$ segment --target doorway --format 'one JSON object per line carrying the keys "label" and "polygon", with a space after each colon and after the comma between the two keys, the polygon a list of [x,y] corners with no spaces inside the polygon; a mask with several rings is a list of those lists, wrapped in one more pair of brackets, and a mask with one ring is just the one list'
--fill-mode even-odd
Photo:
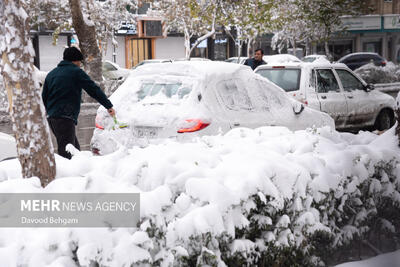
{"label": "doorway", "polygon": [[126,41],[126,66],[127,68],[131,68],[135,66],[141,62],[141,61],[149,59],[152,59],[152,41],[151,39],[147,39],[127,38]]}

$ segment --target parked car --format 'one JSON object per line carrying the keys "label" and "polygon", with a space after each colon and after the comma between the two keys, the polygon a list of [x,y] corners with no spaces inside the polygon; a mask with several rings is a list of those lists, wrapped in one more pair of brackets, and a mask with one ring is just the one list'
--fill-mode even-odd
{"label": "parked car", "polygon": [[309,55],[302,58],[303,63],[304,62],[315,62],[313,61],[323,59],[329,61],[326,55]]}
{"label": "parked car", "polygon": [[352,70],[354,70],[364,65],[372,62],[377,66],[386,66],[387,62],[387,60],[378,54],[377,53],[363,52],[357,52],[359,53],[355,53],[349,54],[343,57],[338,60],[338,63],[342,63],[346,65]]}
{"label": "parked car", "polygon": [[293,130],[303,129],[313,126],[320,127],[326,125],[334,127],[333,119],[328,115],[308,108],[286,95],[282,89],[258,75],[246,66],[222,62],[185,61],[171,63],[166,69],[164,64],[149,64],[135,70],[110,98],[116,111],[118,121],[126,123],[128,127],[120,129],[119,124],[115,124],[104,108],[100,107],[97,112],[96,121],[96,127],[91,143],[92,151],[101,154],[107,154],[117,149],[119,143],[129,147],[137,145],[145,145],[149,142],[156,142],[169,138],[180,141],[189,141],[196,137],[206,135],[214,135],[226,132],[235,127],[246,127],[253,128],[269,125],[276,125],[285,126]]}
{"label": "parked car", "polygon": [[117,64],[107,60],[102,62],[102,71],[103,77],[107,80],[122,80],[129,76],[130,72],[130,70],[125,68],[123,68],[118,65]]}
{"label": "parked car", "polygon": [[185,58],[179,58],[171,60],[174,62],[181,61],[211,61],[211,60],[207,58],[197,57],[190,57],[189,59]]}
{"label": "parked car", "polygon": [[135,69],[139,67],[147,64],[160,63],[172,63],[172,59],[147,59],[142,61],[131,69]]}
{"label": "parked car", "polygon": [[16,158],[17,156],[16,143],[15,138],[7,134],[0,132],[0,161],[6,160],[7,159]]}
{"label": "parked car", "polygon": [[257,68],[255,72],[268,79],[285,90],[288,94],[311,108],[328,113],[335,121],[336,129],[355,129],[373,127],[379,130],[389,129],[395,122],[394,112],[395,102],[393,98],[388,95],[375,90],[347,67],[346,65],[337,63],[333,64],[325,61],[315,63],[291,63],[268,66],[264,65]]}
{"label": "parked car", "polygon": [[246,62],[247,57],[231,57],[227,59],[224,61],[230,63],[244,64],[245,60]]}

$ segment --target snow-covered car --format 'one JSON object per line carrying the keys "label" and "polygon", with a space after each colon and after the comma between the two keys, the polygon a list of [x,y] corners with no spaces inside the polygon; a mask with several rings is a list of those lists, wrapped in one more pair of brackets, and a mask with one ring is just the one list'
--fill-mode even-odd
{"label": "snow-covered car", "polygon": [[129,76],[131,70],[124,68],[121,67],[115,63],[107,60],[103,62],[102,63],[102,71],[103,77],[107,80],[122,80]]}
{"label": "snow-covered car", "polygon": [[[167,69],[164,64],[152,64],[136,69],[110,98],[117,113],[118,124],[114,122],[103,107],[98,108],[96,119],[96,127],[91,143],[92,151],[101,154],[106,154],[116,150],[119,144],[129,147],[137,145],[144,146],[149,142],[155,142],[169,138],[183,142],[193,140],[194,137],[224,133],[235,127],[242,127],[255,128],[267,125],[274,125],[285,126],[293,130],[303,129],[314,126],[318,127],[327,126],[334,128],[333,119],[328,115],[308,108],[286,95],[282,89],[255,73],[246,66],[222,62],[200,62],[187,61],[170,63]],[[127,123],[128,127],[120,128],[119,122]]]}
{"label": "snow-covered car", "polygon": [[273,64],[284,63],[297,62],[301,62],[301,60],[295,56],[290,54],[276,54],[274,55],[265,55],[264,54],[263,59],[267,64],[268,65]]}
{"label": "snow-covered car", "polygon": [[144,65],[158,63],[172,63],[172,59],[147,59],[149,60],[144,60],[142,61],[138,64],[131,69],[135,69]]}
{"label": "snow-covered car", "polygon": [[0,132],[0,161],[17,157],[16,143],[15,138],[7,134]]}
{"label": "snow-covered car", "polygon": [[303,63],[304,62],[315,62],[313,61],[323,59],[329,61],[326,55],[309,55],[302,58]]}
{"label": "snow-covered car", "polygon": [[372,85],[368,84],[352,71],[344,64],[336,63],[332,64],[325,60],[321,59],[310,63],[291,63],[259,66],[255,72],[268,79],[285,90],[288,94],[311,108],[328,113],[335,121],[336,128],[343,130],[347,129],[374,128],[380,130],[388,129],[393,125],[395,120],[394,113],[395,102],[393,98],[388,95],[373,89]]}
{"label": "snow-covered car", "polygon": [[246,62],[247,57],[231,57],[227,59],[224,61],[230,63],[244,64],[245,60]]}
{"label": "snow-covered car", "polygon": [[211,61],[211,60],[207,58],[197,57],[190,57],[189,59],[185,58],[181,58],[173,59],[172,61],[176,62],[179,61]]}

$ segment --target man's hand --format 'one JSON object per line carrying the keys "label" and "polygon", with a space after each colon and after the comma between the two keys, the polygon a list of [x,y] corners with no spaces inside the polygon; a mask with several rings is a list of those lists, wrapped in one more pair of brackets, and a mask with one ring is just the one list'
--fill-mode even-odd
{"label": "man's hand", "polygon": [[107,110],[110,116],[114,117],[115,115],[115,110],[112,108],[111,108]]}

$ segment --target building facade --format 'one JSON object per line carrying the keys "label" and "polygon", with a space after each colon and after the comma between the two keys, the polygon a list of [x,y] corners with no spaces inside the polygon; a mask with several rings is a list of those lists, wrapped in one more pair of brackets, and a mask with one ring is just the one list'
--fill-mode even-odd
{"label": "building facade", "polygon": [[[400,0],[371,0],[371,6],[374,10],[371,14],[367,14],[359,17],[344,16],[342,19],[345,26],[346,24],[346,31],[334,35],[329,42],[329,47],[335,61],[347,54],[357,52],[375,52],[386,58],[386,59],[395,63],[400,63]],[[277,50],[272,49],[271,45],[271,41],[273,34],[266,34],[257,38],[251,48],[262,48],[267,55],[274,54],[278,54]],[[227,40],[225,50],[228,57],[233,56],[237,56],[235,45],[231,39],[226,36]],[[323,44],[316,44],[311,47],[311,54],[325,54],[325,52]],[[241,53],[242,56],[247,54],[247,47],[244,46]],[[300,45],[298,46],[303,48],[302,55],[306,55],[306,49]],[[283,49],[280,53],[288,53],[287,49]],[[210,51],[211,46],[210,45],[206,48]],[[211,56],[216,56],[216,53],[211,53]]]}
{"label": "building facade", "polygon": [[[358,17],[343,17],[342,20],[347,29],[346,33],[336,35],[330,42],[331,51],[333,51],[334,58],[337,59],[350,52],[375,52],[381,55],[387,59],[396,63],[400,63],[400,0],[371,0],[371,5],[374,10],[371,14],[365,15]],[[317,53],[322,51],[322,47],[317,47]]]}

